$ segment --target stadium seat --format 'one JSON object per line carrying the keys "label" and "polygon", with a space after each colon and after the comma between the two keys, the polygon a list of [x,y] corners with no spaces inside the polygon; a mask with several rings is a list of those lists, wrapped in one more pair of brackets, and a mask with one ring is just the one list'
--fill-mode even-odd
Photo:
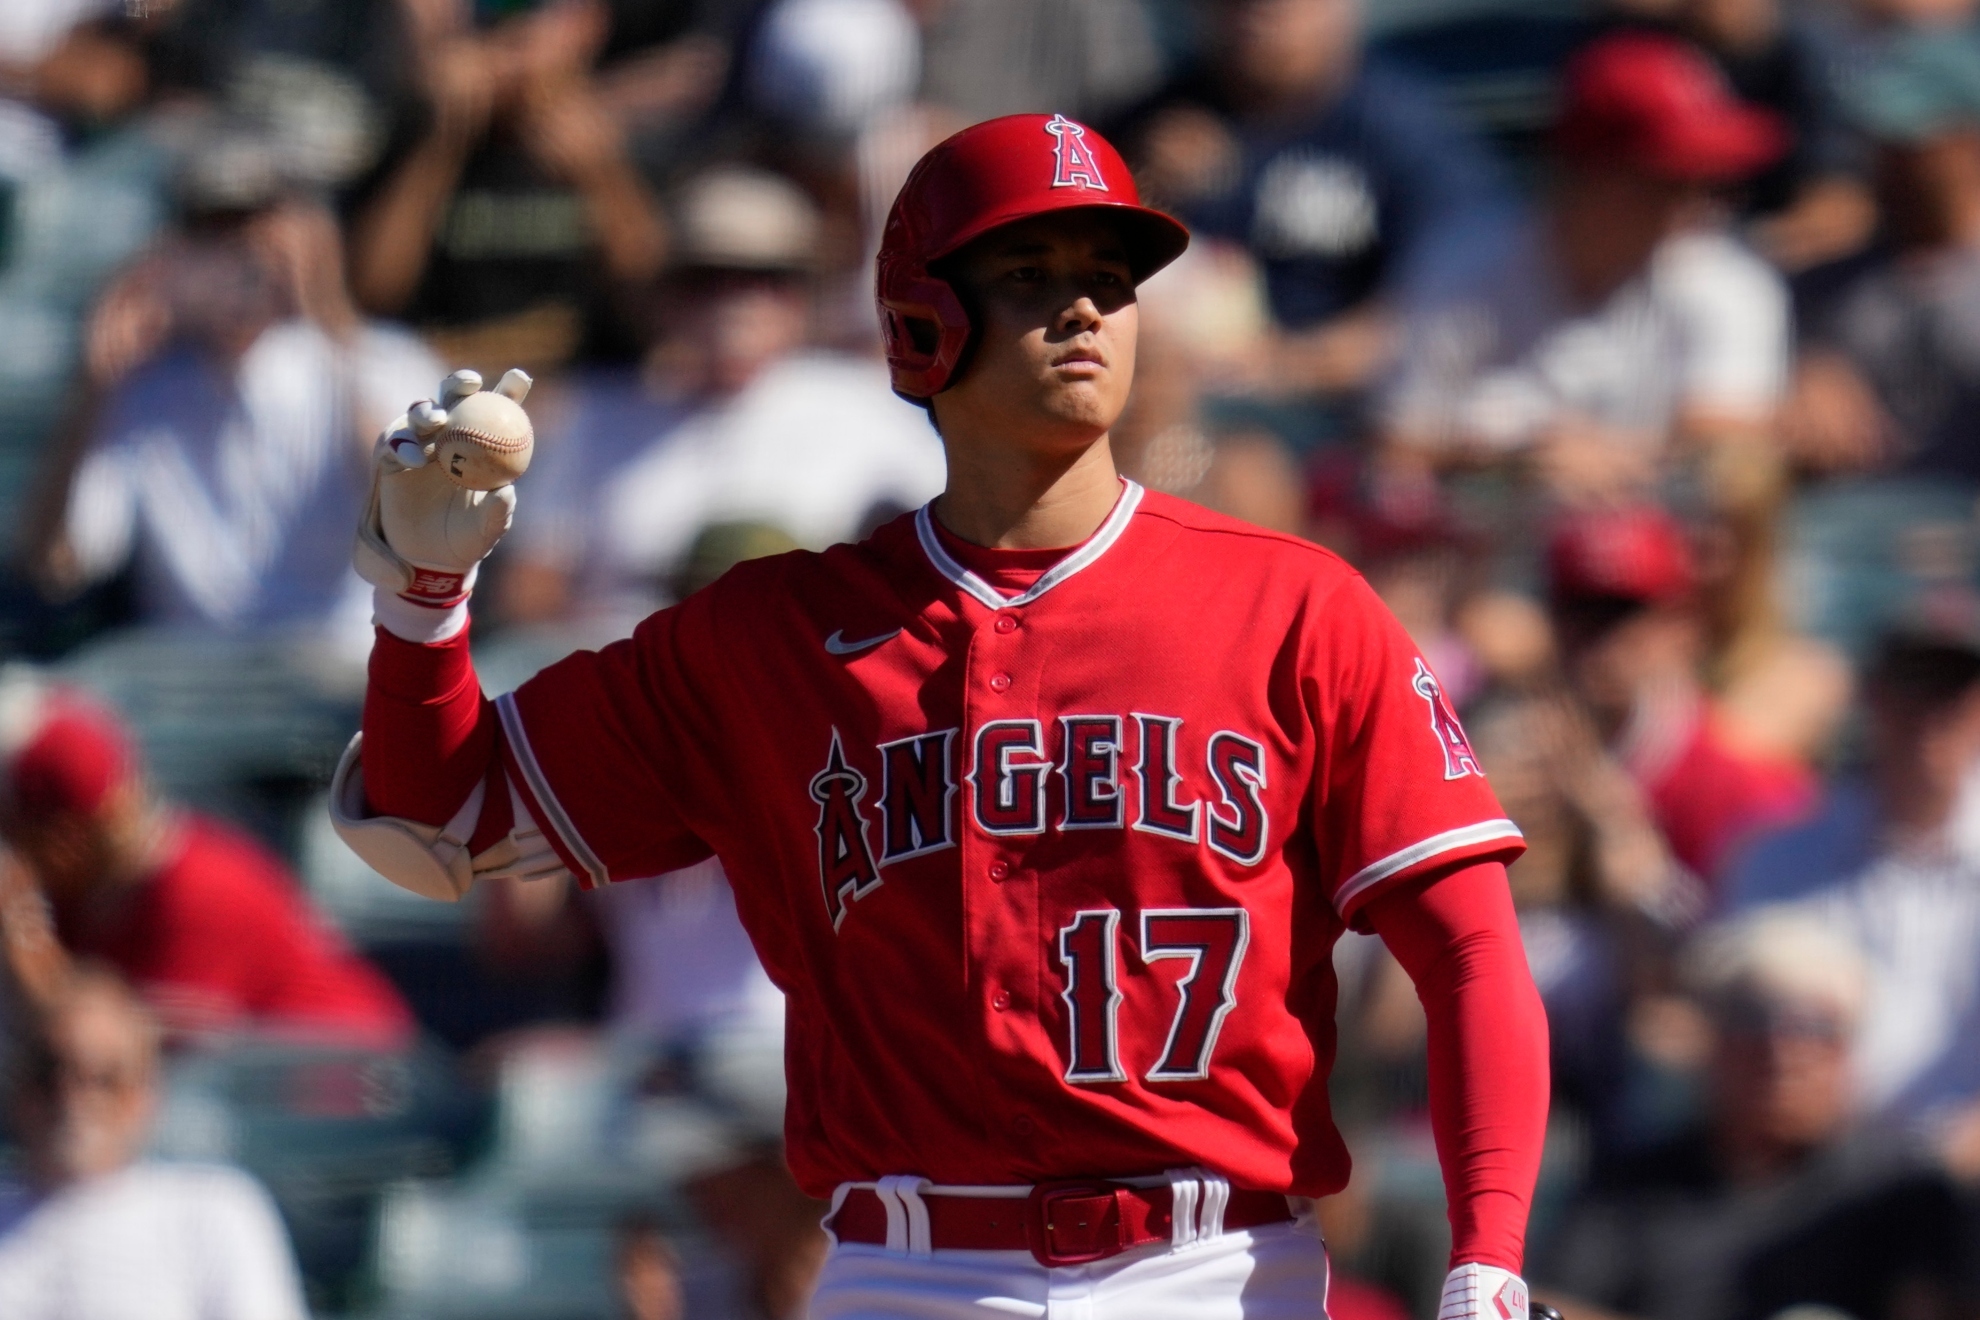
{"label": "stadium seat", "polygon": [[446,1055],[429,1045],[394,1054],[248,1038],[177,1057],[170,1066],[151,1151],[158,1158],[233,1163],[253,1173],[270,1189],[286,1221],[313,1297],[335,1301],[342,1297],[365,1254],[374,1205],[383,1187],[407,1177],[444,1175],[460,1164],[483,1130],[485,1111],[480,1094],[465,1084]]}

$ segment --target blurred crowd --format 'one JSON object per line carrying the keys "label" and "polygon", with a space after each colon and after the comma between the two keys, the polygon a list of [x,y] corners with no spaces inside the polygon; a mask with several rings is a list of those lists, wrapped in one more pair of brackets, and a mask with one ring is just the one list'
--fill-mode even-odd
{"label": "blurred crowd", "polygon": [[[913,160],[952,130],[1003,112],[1061,112],[1101,127],[1196,241],[1142,291],[1141,380],[1114,449],[1138,481],[1337,550],[1368,576],[1434,665],[1528,850],[1510,879],[1552,1028],[1555,1104],[1526,1272],[1574,1320],[1969,1320],[1980,1315],[1980,18],[1973,0],[3,0],[0,13],[0,841],[0,1314],[14,1320],[796,1317],[825,1243],[780,1157],[782,1000],[748,950],[719,862],[605,893],[501,881],[448,908],[392,891],[329,835],[323,794],[361,697],[370,600],[347,555],[377,431],[454,367],[530,370],[539,452],[474,605],[483,683],[499,692],[756,556],[854,538],[940,490],[943,454],[922,412],[889,393],[869,291],[880,221]],[[1334,1258],[1334,1320],[1429,1320],[1447,1249],[1414,992],[1377,940],[1341,943],[1343,1044],[1334,1090],[1358,1172],[1321,1210]]]}

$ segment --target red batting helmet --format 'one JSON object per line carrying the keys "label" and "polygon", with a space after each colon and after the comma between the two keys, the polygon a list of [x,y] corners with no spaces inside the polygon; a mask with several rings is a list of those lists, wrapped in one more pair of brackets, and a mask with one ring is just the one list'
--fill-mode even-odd
{"label": "red batting helmet", "polygon": [[1061,115],[1004,116],[965,129],[931,149],[915,166],[895,201],[886,224],[877,263],[877,300],[894,391],[909,399],[926,399],[947,387],[960,364],[972,333],[967,311],[954,288],[928,267],[994,228],[1048,212],[1079,208],[1105,208],[1117,216],[1137,283],[1175,259],[1188,244],[1188,231],[1175,219],[1141,205],[1134,181],[1117,151],[1096,132]]}

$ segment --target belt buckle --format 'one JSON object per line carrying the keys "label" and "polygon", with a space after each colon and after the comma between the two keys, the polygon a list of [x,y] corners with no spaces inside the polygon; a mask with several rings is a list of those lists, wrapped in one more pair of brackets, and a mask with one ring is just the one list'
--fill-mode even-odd
{"label": "belt buckle", "polygon": [[[1027,1200],[1026,1234],[1031,1255],[1042,1265],[1052,1267],[1086,1264],[1116,1255],[1127,1249],[1125,1219],[1118,1203],[1121,1184],[1091,1179],[1059,1181],[1035,1184]],[[1098,1237],[1101,1224],[1067,1222],[1065,1217],[1078,1212],[1066,1203],[1082,1199],[1094,1203],[1092,1214],[1100,1215],[1111,1209],[1113,1216],[1112,1242],[1095,1245],[1059,1247],[1057,1238],[1076,1235],[1088,1239]],[[1061,1218],[1055,1222],[1055,1211]]]}

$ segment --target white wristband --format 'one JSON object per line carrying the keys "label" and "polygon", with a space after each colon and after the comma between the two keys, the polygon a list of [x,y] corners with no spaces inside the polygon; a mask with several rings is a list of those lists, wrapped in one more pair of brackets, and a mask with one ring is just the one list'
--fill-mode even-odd
{"label": "white wristband", "polygon": [[385,587],[374,587],[374,622],[405,641],[421,644],[441,642],[456,636],[467,626],[469,618],[466,595],[448,606],[432,606],[418,603]]}
{"label": "white wristband", "polygon": [[1445,1281],[1438,1309],[1438,1320],[1529,1320],[1529,1297],[1526,1283],[1518,1276],[1502,1268],[1469,1262],[1453,1269]]}

